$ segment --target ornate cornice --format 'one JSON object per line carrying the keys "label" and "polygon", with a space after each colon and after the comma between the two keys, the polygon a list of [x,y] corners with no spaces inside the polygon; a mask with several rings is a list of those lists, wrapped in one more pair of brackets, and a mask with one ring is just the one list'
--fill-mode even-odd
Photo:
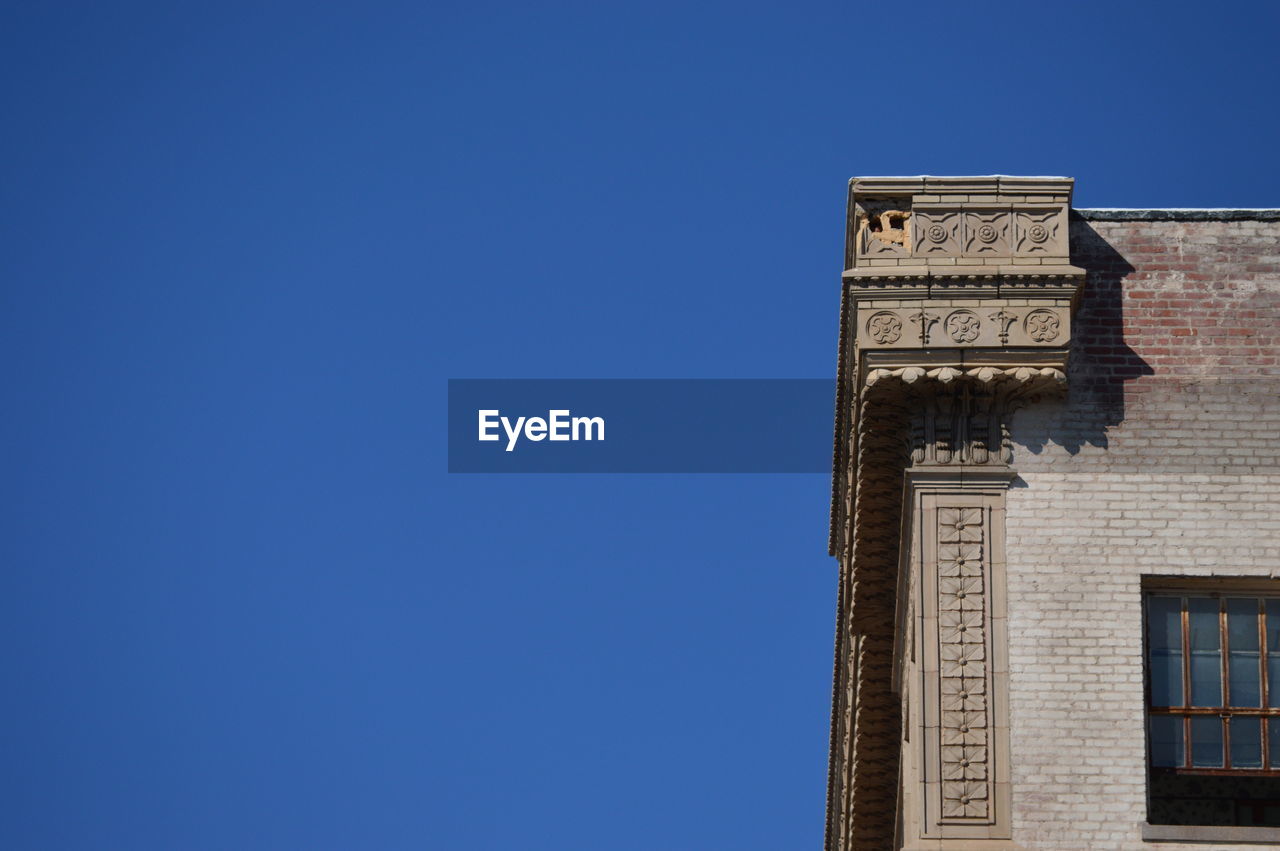
{"label": "ornate cornice", "polygon": [[[850,185],[842,310],[831,548],[841,563],[827,835],[828,851],[889,846],[893,839],[899,795],[900,698],[894,692],[894,611],[899,590],[904,483],[907,470],[984,469],[1009,480],[1008,416],[1021,404],[1065,392],[1067,355],[1072,333],[1072,308],[1086,272],[1069,263],[1068,226],[1072,181],[1066,178],[922,178],[855,178]],[[966,742],[949,742],[945,763],[948,780],[945,818],[988,818],[989,797],[971,794]]]}

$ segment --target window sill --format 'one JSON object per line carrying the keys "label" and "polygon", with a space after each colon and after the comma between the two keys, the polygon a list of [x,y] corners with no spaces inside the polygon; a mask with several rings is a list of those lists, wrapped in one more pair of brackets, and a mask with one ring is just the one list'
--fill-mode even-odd
{"label": "window sill", "polygon": [[1280,827],[1204,826],[1156,825],[1143,823],[1142,828],[1142,839],[1148,841],[1241,843],[1280,843]]}

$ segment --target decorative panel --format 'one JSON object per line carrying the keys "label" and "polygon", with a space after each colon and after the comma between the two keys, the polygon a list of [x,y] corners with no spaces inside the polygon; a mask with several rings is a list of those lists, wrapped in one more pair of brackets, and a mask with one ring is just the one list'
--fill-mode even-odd
{"label": "decorative panel", "polygon": [[949,507],[937,509],[937,633],[939,653],[941,738],[942,819],[952,820],[989,819],[992,782],[987,769],[990,720],[985,698],[987,690],[986,645],[988,638],[986,626],[987,608],[983,561],[984,521],[982,508]]}
{"label": "decorative panel", "polygon": [[955,256],[960,253],[962,216],[961,210],[955,209],[917,207],[914,213],[913,229],[916,236],[913,248],[916,255],[921,257],[938,256]]}
{"label": "decorative panel", "polygon": [[1066,209],[1059,207],[1038,208],[1018,209],[1014,211],[1014,252],[1022,256],[1067,256],[1067,232]]}
{"label": "decorative panel", "polygon": [[1006,210],[984,211],[970,211],[964,213],[964,232],[963,251],[968,256],[1001,256],[1010,254],[1010,213]]}
{"label": "decorative panel", "polygon": [[921,581],[911,584],[918,596],[910,610],[917,613],[910,628],[922,649],[913,675],[903,679],[919,681],[913,729],[903,734],[918,749],[904,774],[909,811],[916,815],[911,829],[916,839],[948,841],[1007,840],[1010,835],[1007,696],[1007,641],[1004,605],[1003,520],[1004,493],[1011,474],[991,467],[942,467],[914,465],[907,475],[913,492],[914,565]]}

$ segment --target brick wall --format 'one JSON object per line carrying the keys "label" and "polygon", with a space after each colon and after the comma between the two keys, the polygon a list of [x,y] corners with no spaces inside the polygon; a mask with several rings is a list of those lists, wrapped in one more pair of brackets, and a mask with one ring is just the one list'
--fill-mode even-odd
{"label": "brick wall", "polygon": [[1076,318],[1068,400],[1026,408],[1013,420],[1014,465],[1020,475],[1008,497],[1008,571],[1011,741],[1015,840],[1026,847],[1065,849],[1231,847],[1150,843],[1139,839],[1146,812],[1140,576],[1147,575],[1280,577],[1280,277],[1280,223],[1255,221],[1091,221],[1073,222],[1074,263],[1092,270]]}

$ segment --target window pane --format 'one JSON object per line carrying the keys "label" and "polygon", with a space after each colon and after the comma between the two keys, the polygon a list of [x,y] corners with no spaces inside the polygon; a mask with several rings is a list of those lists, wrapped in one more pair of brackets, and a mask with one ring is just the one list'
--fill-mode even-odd
{"label": "window pane", "polygon": [[1219,608],[1219,601],[1211,598],[1189,598],[1188,602],[1191,661],[1191,704],[1195,706],[1222,706],[1221,658]]}
{"label": "window pane", "polygon": [[1151,706],[1183,706],[1182,683],[1182,644],[1181,597],[1149,597],[1148,612],[1148,640],[1150,656]]}
{"label": "window pane", "polygon": [[1184,763],[1183,718],[1177,716],[1157,715],[1150,718],[1151,734],[1151,755],[1152,765],[1158,767],[1181,767]]}
{"label": "window pane", "polygon": [[1216,716],[1200,716],[1191,718],[1191,734],[1192,766],[1197,767],[1223,767],[1223,720]]}
{"label": "window pane", "polygon": [[1232,716],[1230,720],[1230,748],[1232,768],[1262,768],[1261,741],[1261,719],[1257,717],[1241,716]]}
{"label": "window pane", "polygon": [[1261,707],[1260,659],[1258,625],[1258,599],[1227,599],[1230,705],[1235,706]]}
{"label": "window pane", "polygon": [[[1268,663],[1268,707],[1280,707],[1280,600],[1272,599],[1265,602]],[[1280,768],[1280,761],[1275,765]]]}
{"label": "window pane", "polygon": [[1267,720],[1268,728],[1268,734],[1270,769],[1276,769],[1280,768],[1280,718],[1270,718]]}

